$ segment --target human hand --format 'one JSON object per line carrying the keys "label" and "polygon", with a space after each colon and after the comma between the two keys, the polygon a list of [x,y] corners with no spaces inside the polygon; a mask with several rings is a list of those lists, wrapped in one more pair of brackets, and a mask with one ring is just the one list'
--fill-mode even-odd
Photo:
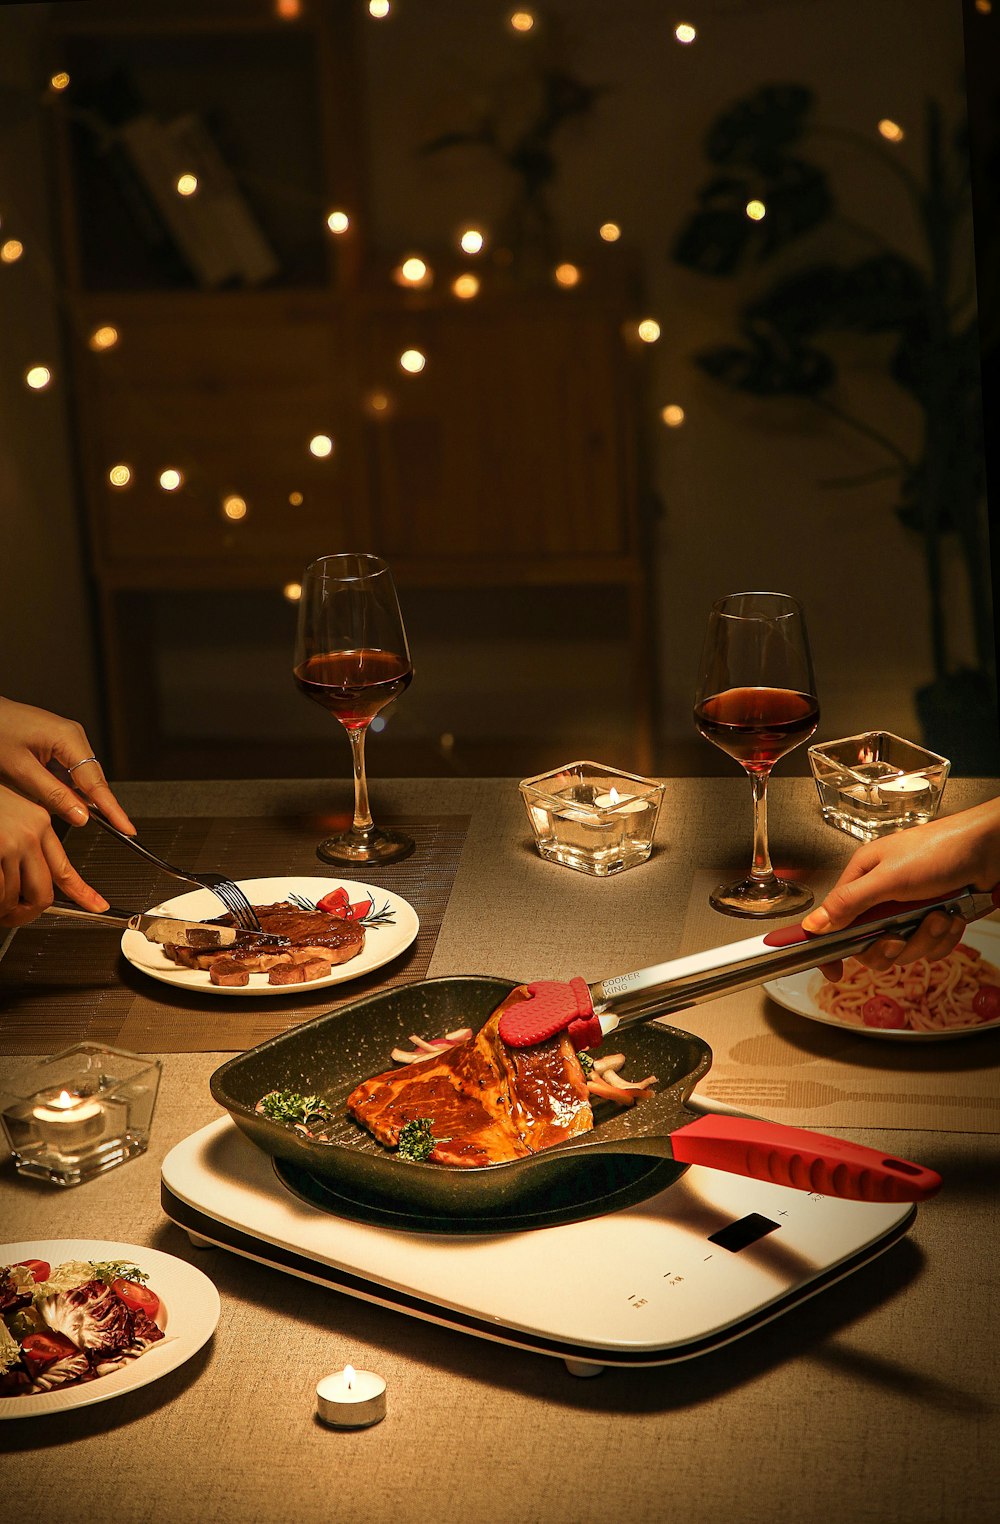
{"label": "human hand", "polygon": [[101,912],[109,909],[108,902],[85,882],[71,865],[55,832],[48,812],[19,793],[0,785],[0,926],[15,927],[36,919],[53,900],[55,885],[84,909]]}
{"label": "human hand", "polygon": [[[135,835],[135,828],[109,787],[83,727],[76,722],[38,708],[0,697],[0,779],[70,824],[80,826],[88,820],[87,802],[96,805],[120,831]],[[47,766],[54,761],[64,769],[70,782],[62,782]]]}
{"label": "human hand", "polygon": [[[913,901],[951,894],[971,885],[979,889],[992,889],[1000,880],[1000,799],[942,819],[892,834],[858,848],[824,902],[802,919],[804,928],[815,933],[842,929],[868,908],[887,900]],[[872,972],[881,973],[894,964],[905,964],[920,958],[931,960],[945,958],[960,941],[967,923],[960,917],[933,910],[908,939],[887,936],[858,957]],[[839,961],[822,966],[824,976],[835,981],[841,979],[844,965]]]}

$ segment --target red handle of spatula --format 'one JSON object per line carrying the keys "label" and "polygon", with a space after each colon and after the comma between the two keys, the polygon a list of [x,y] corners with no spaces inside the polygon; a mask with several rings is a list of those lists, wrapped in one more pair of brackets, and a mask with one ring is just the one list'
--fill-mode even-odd
{"label": "red handle of spatula", "polygon": [[537,981],[524,986],[529,997],[505,1010],[500,1019],[498,1029],[500,1038],[511,1047],[528,1047],[545,1041],[566,1030],[577,1049],[601,1042],[602,1034],[599,1023],[593,1012],[593,1003],[589,987],[582,978],[574,977],[569,982]]}
{"label": "red handle of spatula", "polygon": [[[943,900],[953,898],[963,891],[956,891],[954,896],[937,896],[915,901],[888,901],[872,907],[857,916],[843,931],[895,916],[910,913],[915,914],[941,905]],[[801,924],[779,928],[765,935],[762,940],[767,947],[780,948],[805,943],[827,933],[806,931]],[[994,907],[1000,909],[1000,884],[991,891]]]}
{"label": "red handle of spatula", "polygon": [[673,1132],[670,1143],[676,1161],[710,1167],[832,1197],[882,1203],[921,1201],[933,1196],[941,1186],[940,1176],[934,1171],[844,1139],[764,1121],[723,1115],[707,1114]]}

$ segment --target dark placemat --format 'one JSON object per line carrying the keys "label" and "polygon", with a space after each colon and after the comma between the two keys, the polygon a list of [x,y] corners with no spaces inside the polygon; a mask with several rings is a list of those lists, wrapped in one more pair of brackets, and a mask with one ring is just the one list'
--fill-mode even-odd
{"label": "dark placemat", "polygon": [[[150,979],[131,966],[120,953],[120,931],[46,916],[17,932],[0,966],[0,1054],[46,1054],[88,1039],[143,1053],[241,1051],[312,1017],[367,994],[424,977],[437,940],[468,829],[469,815],[399,817],[381,823],[408,832],[416,841],[416,851],[402,863],[343,873],[316,858],[315,843],[343,822],[302,817],[280,819],[228,818],[154,819],[136,822],[143,842],[162,857],[185,867],[226,871],[241,879],[290,874],[359,880],[396,892],[412,904],[421,922],[416,940],[397,960],[368,975],[308,993],[304,988],[288,995],[246,997],[192,993]],[[85,878],[114,904],[138,910],[185,892],[185,888],[91,825],[67,839],[71,859]]]}

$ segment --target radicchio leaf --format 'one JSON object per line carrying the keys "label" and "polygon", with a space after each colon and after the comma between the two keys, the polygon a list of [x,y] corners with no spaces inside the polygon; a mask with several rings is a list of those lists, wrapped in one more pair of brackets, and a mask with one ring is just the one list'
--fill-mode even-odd
{"label": "radicchio leaf", "polygon": [[100,1358],[114,1354],[131,1344],[133,1339],[133,1318],[128,1308],[102,1281],[94,1279],[76,1288],[43,1300],[40,1310],[50,1328],[67,1336],[79,1349],[87,1351]]}
{"label": "radicchio leaf", "polygon": [[56,1361],[35,1373],[33,1387],[34,1392],[49,1391],[77,1382],[90,1374],[90,1364],[84,1351],[78,1351],[73,1354]]}
{"label": "radicchio leaf", "polygon": [[13,1272],[12,1268],[5,1268],[0,1271],[0,1315],[12,1312],[31,1305],[32,1297],[32,1290],[25,1286],[18,1284],[18,1279]]}

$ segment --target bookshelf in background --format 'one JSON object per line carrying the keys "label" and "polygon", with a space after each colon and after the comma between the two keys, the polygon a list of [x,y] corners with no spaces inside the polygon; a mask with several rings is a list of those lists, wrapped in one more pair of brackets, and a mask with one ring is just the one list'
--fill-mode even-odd
{"label": "bookshelf in background", "polygon": [[[648,558],[637,483],[635,302],[631,278],[612,258],[576,291],[496,279],[473,302],[455,299],[443,251],[434,291],[399,288],[389,273],[398,251],[366,249],[368,191],[357,8],[346,0],[282,8],[263,0],[163,3],[148,9],[89,2],[54,8],[51,67],[68,71],[73,86],[54,104],[56,191],[74,383],[70,392],[101,637],[113,767],[119,776],[170,772],[157,602],[176,593],[240,589],[276,599],[315,555],[346,546],[375,549],[392,560],[401,587],[463,589],[482,584],[540,600],[553,587],[578,587],[581,628],[590,630],[605,608],[624,613],[632,755],[618,760],[649,769],[652,737]],[[433,357],[416,382],[400,365],[406,351]],[[199,181],[191,196],[177,190],[184,174]],[[255,772],[250,731],[245,766]]]}

